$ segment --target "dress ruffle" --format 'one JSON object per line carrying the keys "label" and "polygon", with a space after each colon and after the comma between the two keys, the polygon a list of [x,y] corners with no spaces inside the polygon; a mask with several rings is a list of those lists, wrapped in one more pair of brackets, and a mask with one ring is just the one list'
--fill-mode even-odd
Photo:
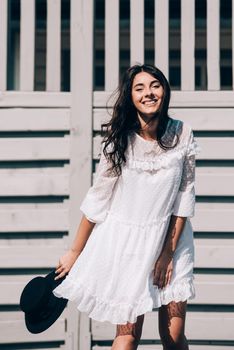
{"label": "dress ruffle", "polygon": [[192,299],[195,297],[195,290],[193,281],[192,277],[188,279],[181,280],[177,283],[175,283],[171,285],[169,285],[165,288],[161,290],[160,291],[160,298],[163,305],[167,305],[169,303],[173,301],[178,302],[182,301],[183,302],[187,300]]}
{"label": "dress ruffle", "polygon": [[58,286],[53,292],[56,297],[61,297],[61,293],[64,298],[65,298],[75,302],[77,307],[79,311],[87,313],[89,317],[100,322],[110,321],[113,324],[125,324],[128,322],[134,323],[137,319],[137,316],[142,314],[146,312],[152,311],[153,307],[153,301],[150,297],[139,301],[134,304],[122,303],[116,303],[112,301],[102,300],[95,295],[85,287],[80,282],[75,282],[67,277],[63,284]]}
{"label": "dress ruffle", "polygon": [[135,323],[137,320],[137,316],[150,312],[155,308],[159,308],[160,306],[165,305],[173,301],[178,302],[182,302],[195,297],[195,291],[193,282],[191,278],[183,280],[168,286],[166,288],[159,290],[154,287],[154,293],[157,293],[153,299],[150,297],[140,300],[134,304],[124,303],[117,303],[110,300],[102,300],[90,291],[79,282],[75,282],[71,278],[67,277],[63,284],[58,286],[53,292],[56,297],[61,297],[61,295],[71,301],[75,302],[78,310],[87,313],[89,317],[97,321],[102,322],[108,321],[114,324],[125,324],[128,322]]}
{"label": "dress ruffle", "polygon": [[174,167],[172,166],[177,163],[179,159],[183,158],[186,154],[186,152],[190,156],[199,154],[201,151],[201,147],[198,145],[196,140],[194,139],[192,143],[188,146],[183,144],[179,146],[174,149],[169,150],[165,152],[160,155],[157,155],[153,158],[138,158],[131,155],[127,155],[127,160],[129,168],[142,170],[149,171],[155,171],[164,168]]}

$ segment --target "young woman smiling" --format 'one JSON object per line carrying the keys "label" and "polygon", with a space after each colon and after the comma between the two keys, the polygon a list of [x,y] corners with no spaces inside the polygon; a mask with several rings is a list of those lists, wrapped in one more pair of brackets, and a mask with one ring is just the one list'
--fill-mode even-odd
{"label": "young woman smiling", "polygon": [[104,135],[101,151],[101,156],[94,182],[88,191],[80,206],[83,215],[73,244],[68,252],[60,258],[56,269],[57,279],[67,275],[65,280],[54,290],[54,295],[74,301],[80,311],[88,313],[89,317],[99,321],[108,321],[116,325],[116,335],[112,345],[112,350],[129,350],[136,349],[141,338],[145,313],[157,308],[159,319],[159,331],[164,350],[174,349],[187,350],[188,345],[184,332],[187,300],[194,298],[193,270],[194,256],[193,232],[190,219],[194,214],[195,196],[195,156],[199,150],[190,126],[180,120],[169,117],[168,112],[170,97],[170,85],[160,69],[150,65],[134,65],[127,70],[120,84],[112,116],[109,122],[102,124]]}

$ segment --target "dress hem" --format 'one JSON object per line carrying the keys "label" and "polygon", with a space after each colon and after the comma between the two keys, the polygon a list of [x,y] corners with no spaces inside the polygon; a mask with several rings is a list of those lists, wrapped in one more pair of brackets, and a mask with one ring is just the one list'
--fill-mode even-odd
{"label": "dress hem", "polygon": [[195,295],[193,283],[192,281],[186,281],[183,283],[177,283],[173,289],[169,287],[159,291],[154,297],[144,298],[134,305],[129,303],[114,303],[110,301],[106,301],[102,300],[88,290],[88,288],[83,286],[79,281],[79,285],[67,276],[67,278],[57,287],[53,290],[53,294],[57,297],[61,298],[62,297],[67,299],[76,303],[76,306],[79,311],[87,313],[90,318],[99,322],[109,322],[113,324],[120,324],[135,323],[138,316],[144,314],[169,303],[173,301],[178,302],[183,302],[189,299],[193,299]]}

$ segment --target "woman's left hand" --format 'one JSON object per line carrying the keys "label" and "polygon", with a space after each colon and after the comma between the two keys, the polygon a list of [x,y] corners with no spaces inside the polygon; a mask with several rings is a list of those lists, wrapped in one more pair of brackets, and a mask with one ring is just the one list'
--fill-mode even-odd
{"label": "woman's left hand", "polygon": [[173,269],[173,263],[172,254],[168,254],[167,252],[162,252],[155,264],[154,269],[154,275],[153,284],[158,286],[159,290],[165,287],[170,283],[172,275]]}

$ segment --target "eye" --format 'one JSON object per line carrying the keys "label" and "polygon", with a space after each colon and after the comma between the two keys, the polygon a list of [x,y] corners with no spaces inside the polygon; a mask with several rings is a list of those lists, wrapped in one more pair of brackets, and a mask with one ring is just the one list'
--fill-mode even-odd
{"label": "eye", "polygon": [[155,84],[151,87],[155,88],[159,88],[160,86],[160,84]]}

